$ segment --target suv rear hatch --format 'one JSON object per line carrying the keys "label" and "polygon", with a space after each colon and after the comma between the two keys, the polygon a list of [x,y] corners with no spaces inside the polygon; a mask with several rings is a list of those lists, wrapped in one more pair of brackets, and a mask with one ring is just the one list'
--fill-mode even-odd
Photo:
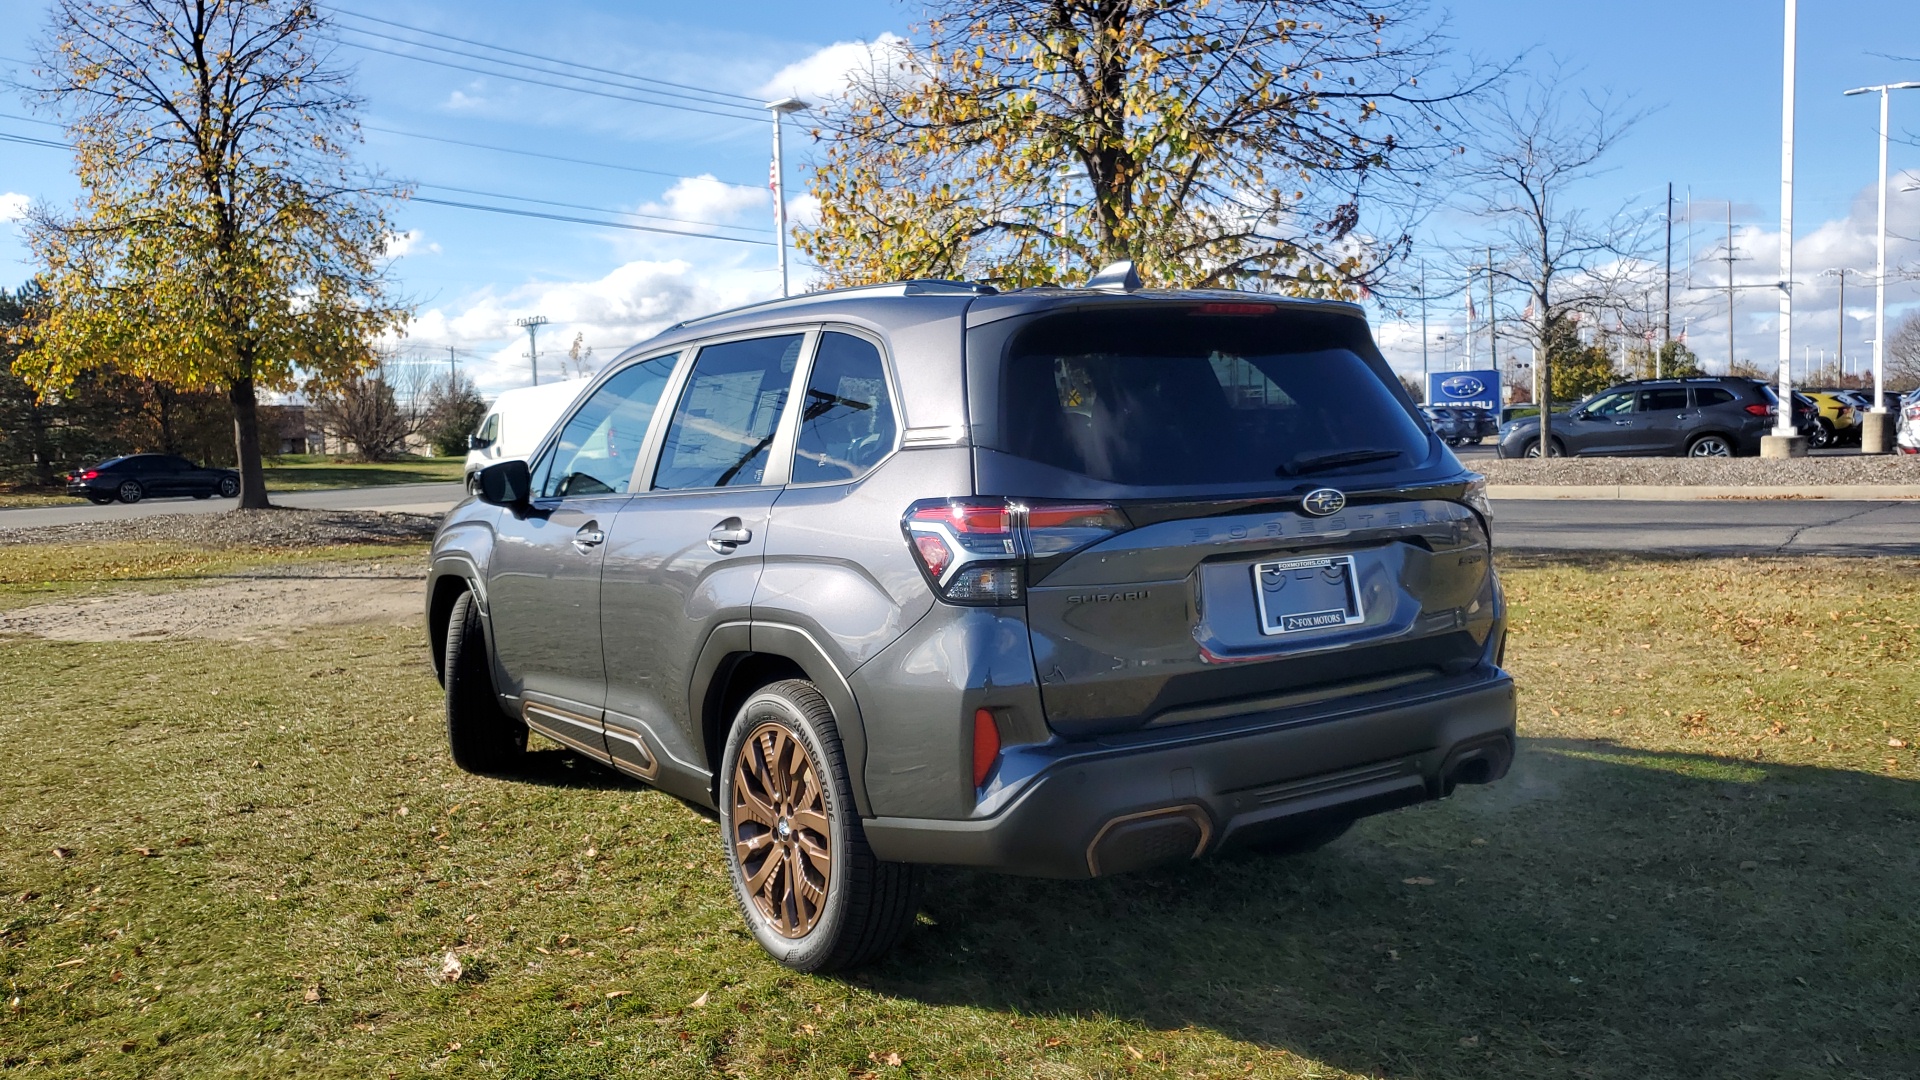
{"label": "suv rear hatch", "polygon": [[1082,735],[1220,719],[1399,688],[1469,670],[1485,661],[1499,602],[1491,571],[1489,531],[1471,474],[1423,427],[1352,307],[1278,302],[1115,300],[990,322],[969,331],[969,378],[975,428],[977,490],[1011,507],[1029,628],[1048,724],[1061,734]]}

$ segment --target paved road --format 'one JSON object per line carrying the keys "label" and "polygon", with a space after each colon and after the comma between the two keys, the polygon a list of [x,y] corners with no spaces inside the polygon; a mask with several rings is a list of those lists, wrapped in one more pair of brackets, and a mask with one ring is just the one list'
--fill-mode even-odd
{"label": "paved road", "polygon": [[[1495,544],[1506,550],[1741,554],[1920,555],[1920,500],[1877,502],[1778,499],[1663,502],[1501,499],[1495,502]],[[280,494],[273,497],[277,504],[304,508],[442,513],[462,498],[461,484],[442,483]],[[233,507],[231,501],[178,499],[99,507],[77,501],[71,506],[0,510],[0,528],[29,527],[154,514],[219,512]]]}
{"label": "paved road", "polygon": [[1661,502],[1598,500],[1501,500],[1494,502],[1496,547],[1507,550],[1756,555],[1920,555],[1920,501],[1870,502],[1812,500],[1749,500]]}
{"label": "paved road", "polygon": [[[342,510],[373,510],[440,514],[463,498],[463,487],[459,482],[446,483],[410,484],[320,491],[272,493],[271,498],[276,505],[300,508]],[[115,503],[97,507],[76,498],[71,505],[31,508],[0,509],[0,528],[24,528],[167,514],[223,512],[236,505],[232,500],[154,499],[130,505]]]}

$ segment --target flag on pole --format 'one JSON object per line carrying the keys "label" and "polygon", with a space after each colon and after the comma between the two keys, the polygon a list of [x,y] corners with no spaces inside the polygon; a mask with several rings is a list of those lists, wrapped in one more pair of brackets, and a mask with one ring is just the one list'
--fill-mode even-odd
{"label": "flag on pole", "polygon": [[1471,294],[1467,298],[1467,313],[1469,322],[1477,320],[1477,314]]}

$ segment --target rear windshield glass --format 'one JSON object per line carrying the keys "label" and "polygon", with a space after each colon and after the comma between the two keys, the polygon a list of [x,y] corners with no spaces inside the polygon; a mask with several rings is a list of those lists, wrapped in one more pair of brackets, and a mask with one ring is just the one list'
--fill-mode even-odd
{"label": "rear windshield glass", "polygon": [[1264,315],[1209,315],[1186,307],[1150,311],[1071,313],[1040,319],[1014,338],[1004,373],[1003,451],[1103,481],[1134,486],[1203,485],[1270,482],[1278,478],[1398,469],[1426,459],[1427,436],[1366,361],[1349,349],[1301,339],[1283,308]]}

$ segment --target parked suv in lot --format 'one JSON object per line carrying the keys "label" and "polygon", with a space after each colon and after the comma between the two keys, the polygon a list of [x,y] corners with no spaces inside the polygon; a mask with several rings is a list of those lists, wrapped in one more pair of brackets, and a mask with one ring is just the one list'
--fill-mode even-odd
{"label": "parked suv in lot", "polygon": [[618,357],[529,460],[488,466],[473,497],[447,515],[432,548],[427,612],[455,761],[473,771],[511,773],[531,730],[718,814],[735,895],[756,939],[779,960],[802,971],[846,967],[880,955],[912,924],[923,863],[1072,878],[1107,875],[1229,848],[1300,850],[1331,841],[1357,819],[1502,777],[1513,755],[1514,685],[1500,666],[1506,630],[1483,485],[1424,427],[1354,306],[1229,293],[1139,291],[1136,279],[1111,288],[1017,290],[916,281],[778,300],[682,324]]}
{"label": "parked suv in lot", "polygon": [[[1550,430],[1552,456],[1625,455],[1680,455],[1718,457],[1758,454],[1761,437],[1774,426],[1778,399],[1766,385],[1747,378],[1730,376],[1629,381],[1603,390],[1568,410],[1553,413]],[[1541,452],[1538,415],[1510,421],[1500,429],[1498,448],[1501,457],[1538,457]]]}

